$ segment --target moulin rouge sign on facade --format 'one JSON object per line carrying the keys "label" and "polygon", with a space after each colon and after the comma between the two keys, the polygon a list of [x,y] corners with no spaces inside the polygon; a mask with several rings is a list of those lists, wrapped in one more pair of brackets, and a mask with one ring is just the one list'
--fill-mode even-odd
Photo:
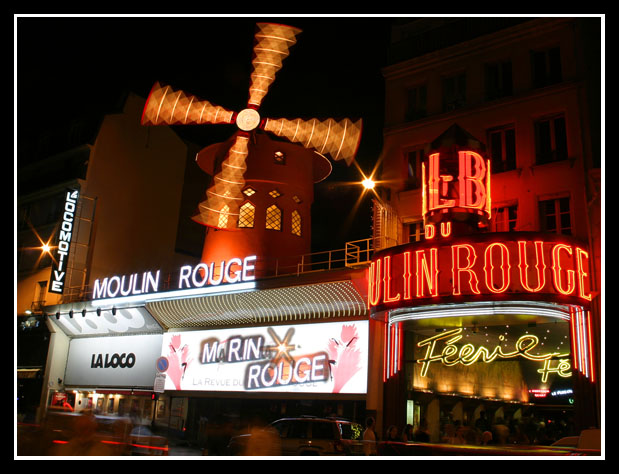
{"label": "moulin rouge sign on facade", "polygon": [[[490,217],[490,162],[472,150],[452,150],[448,153],[440,152],[430,154],[427,163],[422,164],[423,200],[422,206],[425,224],[425,241],[412,243],[386,249],[375,254],[369,270],[368,303],[373,312],[417,304],[431,304],[435,301],[468,301],[480,299],[511,299],[520,297],[584,305],[591,300],[589,266],[589,253],[583,244],[569,237],[556,234],[521,232],[499,233],[481,233],[476,230],[486,226]],[[470,230],[459,235],[462,228]]]}

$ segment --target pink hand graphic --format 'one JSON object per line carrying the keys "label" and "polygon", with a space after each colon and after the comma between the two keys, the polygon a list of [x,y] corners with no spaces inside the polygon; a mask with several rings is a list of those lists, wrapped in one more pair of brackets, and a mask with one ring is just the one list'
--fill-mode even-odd
{"label": "pink hand graphic", "polygon": [[181,346],[181,335],[176,335],[172,337],[169,347],[169,355],[168,353],[169,367],[167,373],[177,390],[181,390],[181,383],[185,373],[186,369],[193,359],[189,359],[189,349],[187,345]]}
{"label": "pink hand graphic", "polygon": [[358,336],[357,327],[353,325],[345,325],[342,329],[339,341],[334,339],[330,339],[327,345],[327,350],[331,364],[331,372],[334,382],[333,393],[339,393],[342,388],[361,368],[361,351],[357,348]]}

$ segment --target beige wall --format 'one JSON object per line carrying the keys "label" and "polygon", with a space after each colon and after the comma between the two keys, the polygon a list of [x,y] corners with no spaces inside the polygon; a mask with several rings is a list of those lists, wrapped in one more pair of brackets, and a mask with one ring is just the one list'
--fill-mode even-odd
{"label": "beige wall", "polygon": [[179,217],[188,219],[192,216],[180,216],[179,212],[188,148],[168,126],[146,127],[139,124],[144,103],[143,99],[130,95],[123,114],[106,115],[93,148],[85,187],[81,193],[96,199],[95,232],[91,246],[92,252],[89,282],[91,286],[96,278],[160,269],[175,269],[181,267],[183,258],[175,253],[175,244]]}

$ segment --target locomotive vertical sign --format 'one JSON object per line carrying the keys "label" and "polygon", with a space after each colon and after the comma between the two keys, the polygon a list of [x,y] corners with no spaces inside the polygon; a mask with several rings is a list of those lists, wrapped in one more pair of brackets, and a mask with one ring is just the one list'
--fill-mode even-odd
{"label": "locomotive vertical sign", "polygon": [[52,253],[52,270],[49,287],[49,292],[60,294],[64,293],[64,288],[67,271],[71,242],[75,226],[77,212],[77,205],[79,197],[79,190],[75,189],[66,189],[65,197],[60,224],[57,238],[58,244],[56,248]]}

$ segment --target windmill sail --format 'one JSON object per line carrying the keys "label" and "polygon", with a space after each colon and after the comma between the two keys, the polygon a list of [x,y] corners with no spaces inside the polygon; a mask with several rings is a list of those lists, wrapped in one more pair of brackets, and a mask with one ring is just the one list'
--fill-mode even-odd
{"label": "windmill sail", "polygon": [[237,113],[157,82],[152,89],[145,106],[142,118],[142,125],[227,124],[236,123],[239,130],[234,141],[221,165],[221,170],[216,170],[211,187],[206,191],[206,200],[199,204],[199,214],[193,218],[202,224],[220,229],[237,229],[239,207],[243,202],[242,190],[245,184],[246,160],[249,154],[249,135],[257,128],[312,149],[335,160],[343,160],[350,165],[360,144],[362,120],[354,122],[349,119],[338,121],[330,118],[325,120],[313,119],[306,120],[262,119],[258,112],[260,106],[297,37],[301,30],[287,25],[264,23],[258,23],[255,39],[251,78],[247,108]]}

